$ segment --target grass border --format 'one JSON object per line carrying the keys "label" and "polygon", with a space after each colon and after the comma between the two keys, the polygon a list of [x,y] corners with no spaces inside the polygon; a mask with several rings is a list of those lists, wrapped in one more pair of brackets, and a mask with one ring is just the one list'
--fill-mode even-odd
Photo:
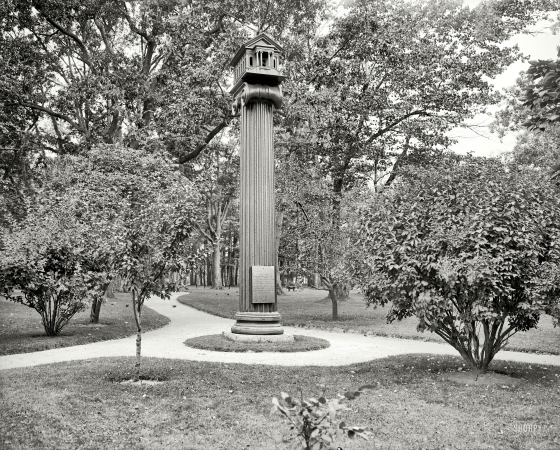
{"label": "grass border", "polygon": [[189,347],[204,350],[222,352],[232,352],[241,353],[252,352],[256,353],[267,352],[290,353],[314,351],[325,349],[330,347],[330,342],[323,339],[308,336],[298,335],[294,335],[294,343],[284,342],[249,342],[231,341],[221,334],[214,334],[195,337],[185,340],[184,344]]}

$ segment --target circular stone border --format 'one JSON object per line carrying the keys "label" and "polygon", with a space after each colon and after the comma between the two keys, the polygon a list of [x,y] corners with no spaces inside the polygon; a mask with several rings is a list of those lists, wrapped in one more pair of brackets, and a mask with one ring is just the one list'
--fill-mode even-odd
{"label": "circular stone border", "polygon": [[294,342],[279,342],[275,343],[267,342],[246,342],[232,341],[220,334],[194,337],[183,342],[186,346],[198,349],[205,350],[223,352],[286,352],[302,352],[320,350],[330,347],[329,341],[322,339],[313,337],[298,335],[294,335]]}

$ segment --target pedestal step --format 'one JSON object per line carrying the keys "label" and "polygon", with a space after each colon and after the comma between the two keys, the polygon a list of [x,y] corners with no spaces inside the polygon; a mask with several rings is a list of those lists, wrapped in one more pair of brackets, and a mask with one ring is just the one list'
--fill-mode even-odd
{"label": "pedestal step", "polygon": [[272,343],[277,342],[294,342],[294,335],[278,334],[269,335],[247,334],[240,334],[228,332],[223,332],[224,337],[232,341],[243,342],[268,342]]}
{"label": "pedestal step", "polygon": [[232,326],[231,331],[233,334],[252,335],[282,335],[284,331],[280,321],[282,316],[276,311],[263,313],[250,311],[252,312],[239,312],[235,314],[236,323]]}

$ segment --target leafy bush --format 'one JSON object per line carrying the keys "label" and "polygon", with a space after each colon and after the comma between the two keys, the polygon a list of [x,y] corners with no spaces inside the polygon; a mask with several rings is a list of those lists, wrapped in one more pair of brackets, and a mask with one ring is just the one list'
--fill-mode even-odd
{"label": "leafy bush", "polygon": [[359,232],[356,241],[359,251],[354,263],[355,277],[370,305],[392,303],[388,322],[414,315],[418,318],[418,329],[433,331],[455,348],[474,369],[484,373],[495,355],[515,333],[536,327],[541,313],[556,310],[560,296],[559,282],[560,262],[560,208],[552,185],[530,169],[510,170],[496,159],[446,159],[439,167],[409,171],[405,180],[375,200],[361,215]]}
{"label": "leafy bush", "polygon": [[272,405],[271,414],[279,413],[291,423],[292,436],[286,438],[299,438],[305,450],[337,449],[335,442],[345,434],[350,438],[358,436],[368,440],[371,433],[364,428],[348,425],[343,421],[337,421],[337,414],[341,411],[350,410],[347,403],[361,395],[365,391],[376,387],[372,385],[361,386],[357,391],[351,391],[330,400],[324,397],[324,386],[322,395],[318,398],[312,398],[304,399],[302,391],[299,398],[291,397],[288,393],[281,392],[281,400],[275,397],[272,398]]}
{"label": "leafy bush", "polygon": [[57,336],[75,313],[85,308],[96,289],[91,289],[92,274],[84,269],[82,251],[79,242],[84,235],[82,227],[78,224],[73,224],[67,221],[68,217],[60,211],[52,215],[44,215],[37,211],[30,211],[27,218],[20,224],[17,231],[4,234],[5,249],[0,256],[0,292],[8,299],[35,309],[41,316],[46,335]]}

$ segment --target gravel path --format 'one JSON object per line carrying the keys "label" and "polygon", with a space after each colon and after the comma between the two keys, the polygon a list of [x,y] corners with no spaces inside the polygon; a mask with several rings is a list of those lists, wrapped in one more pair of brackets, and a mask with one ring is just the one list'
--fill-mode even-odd
{"label": "gravel path", "polygon": [[[249,353],[215,352],[190,348],[182,343],[187,339],[202,335],[219,334],[224,331],[229,331],[234,320],[226,319],[204,313],[177,302],[177,297],[184,294],[174,294],[170,300],[164,300],[154,297],[147,302],[150,308],[170,318],[171,322],[162,328],[144,333],[142,341],[142,355],[146,357],[156,357],[200,361],[291,366],[339,366],[362,362],[394,355],[414,353],[459,355],[450,345],[422,341],[361,335],[352,333],[342,333],[289,327],[285,327],[285,333],[311,336],[328,340],[332,344],[329,348],[310,352],[290,353]],[[100,357],[135,356],[135,336],[117,340],[106,341],[71,347],[14,355],[0,356],[0,369],[24,367],[74,360],[87,360]],[[496,359],[560,366],[560,355],[542,355],[517,352],[502,351],[497,355]]]}

